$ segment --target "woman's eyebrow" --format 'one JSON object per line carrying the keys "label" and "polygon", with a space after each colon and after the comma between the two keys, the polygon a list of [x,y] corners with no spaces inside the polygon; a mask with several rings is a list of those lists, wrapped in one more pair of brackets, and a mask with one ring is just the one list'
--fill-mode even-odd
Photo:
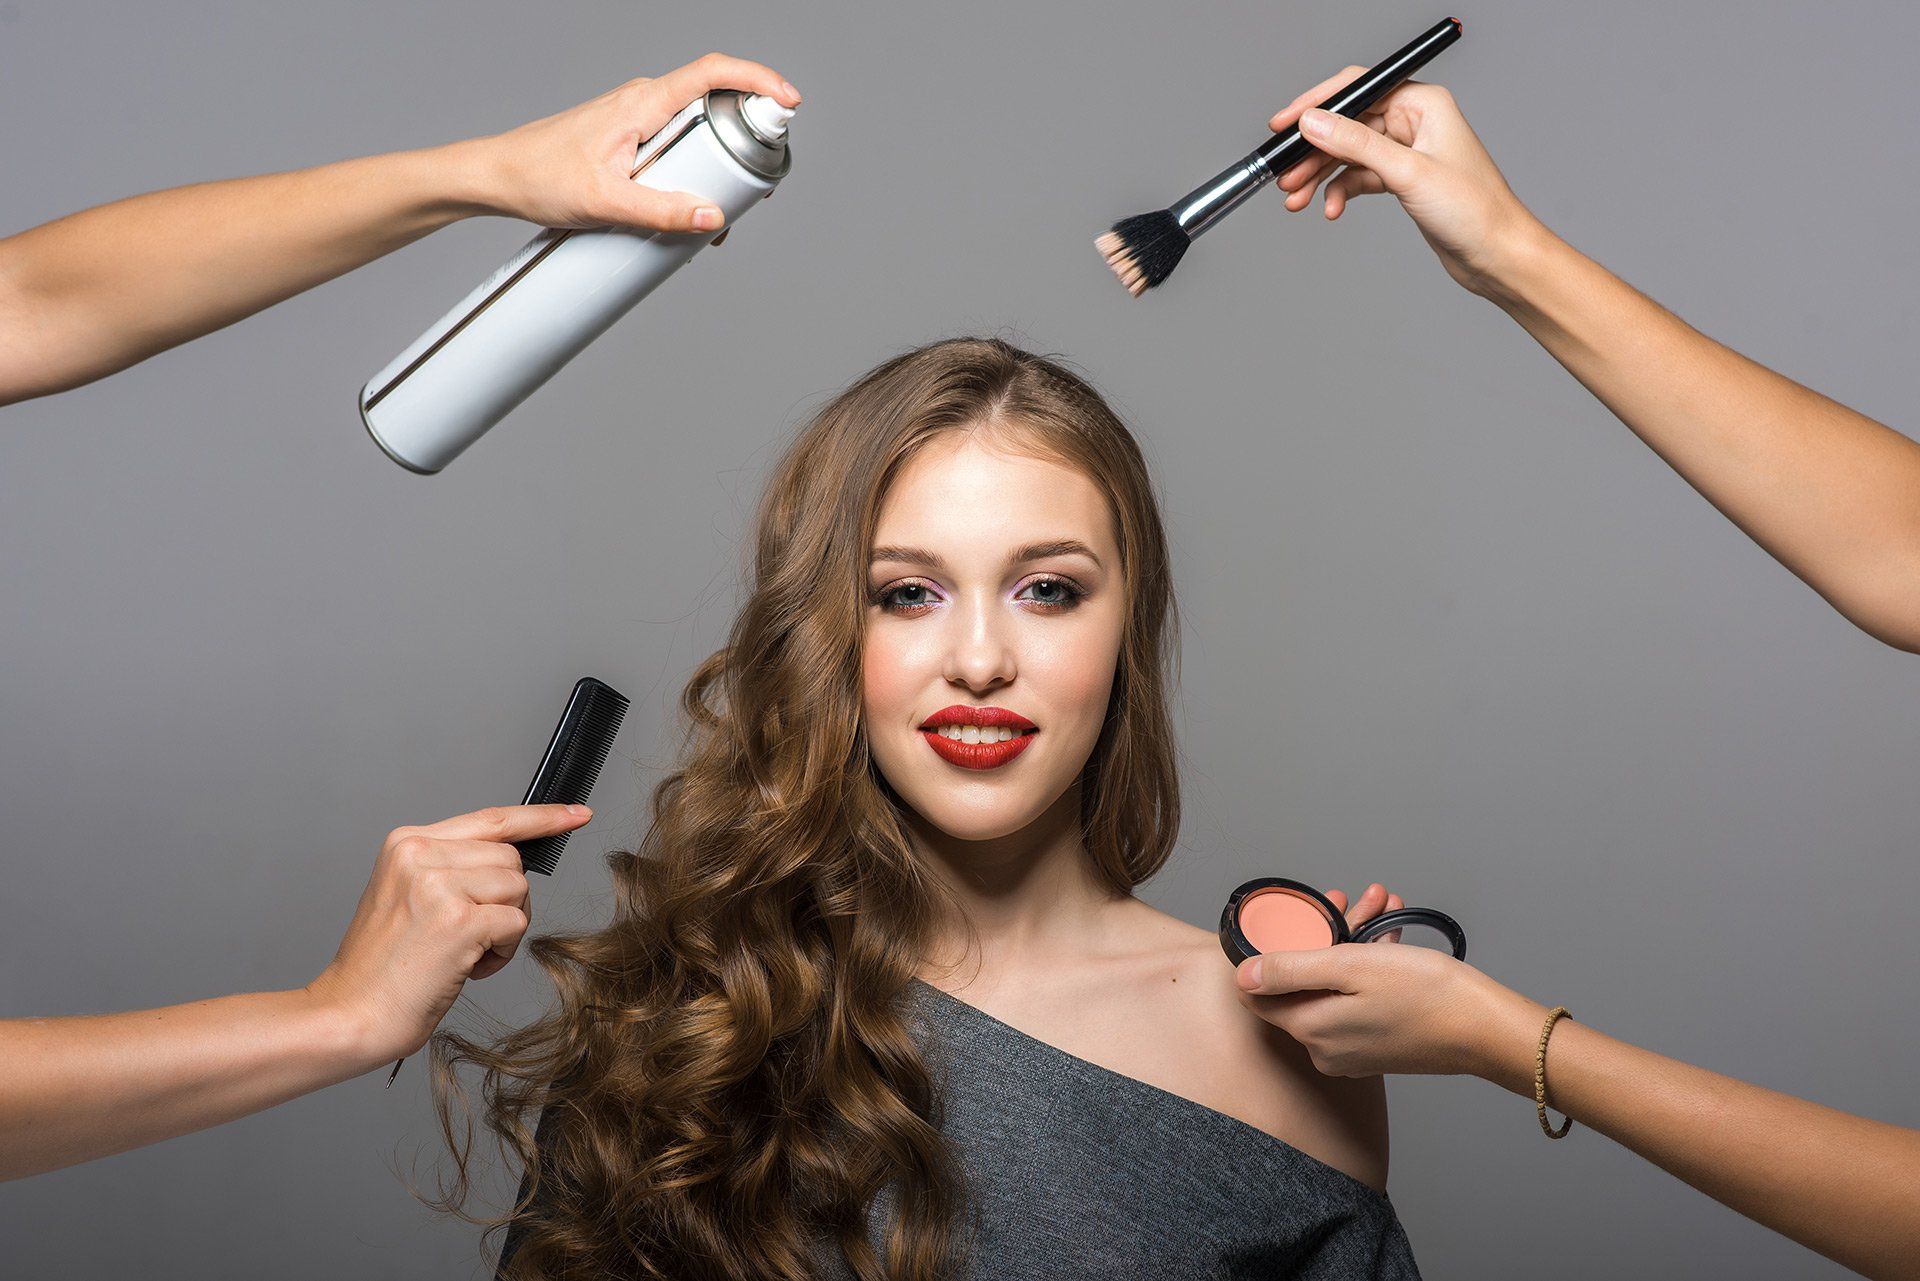
{"label": "woman's eyebrow", "polygon": [[1008,560],[1008,565],[1016,565],[1036,560],[1068,555],[1081,555],[1092,561],[1096,567],[1104,568],[1100,559],[1089,546],[1078,540],[1068,538],[1034,543],[1017,550]]}
{"label": "woman's eyebrow", "polygon": [[[1071,538],[1032,543],[1018,549],[1009,556],[1007,564],[1011,566],[1046,558],[1075,554],[1084,556],[1098,567],[1104,568],[1100,558],[1083,542]],[[880,546],[873,549],[871,563],[891,561],[925,565],[942,571],[946,569],[945,562],[937,555],[924,549],[906,546]]]}

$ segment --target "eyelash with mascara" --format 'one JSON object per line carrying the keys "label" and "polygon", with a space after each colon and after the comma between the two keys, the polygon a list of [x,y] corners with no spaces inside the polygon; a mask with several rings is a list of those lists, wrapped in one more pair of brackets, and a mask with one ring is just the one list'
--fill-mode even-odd
{"label": "eyelash with mascara", "polygon": [[[1064,600],[1046,602],[1032,601],[1041,613],[1060,613],[1073,609],[1088,594],[1086,590],[1070,580],[1058,576],[1044,575],[1023,584],[1021,591],[1038,586],[1050,586],[1064,589],[1067,594]],[[916,580],[909,580],[890,584],[869,594],[869,602],[897,615],[929,607],[935,602],[927,601],[904,604],[890,603],[889,598],[896,592],[909,587],[929,588],[929,584]]]}

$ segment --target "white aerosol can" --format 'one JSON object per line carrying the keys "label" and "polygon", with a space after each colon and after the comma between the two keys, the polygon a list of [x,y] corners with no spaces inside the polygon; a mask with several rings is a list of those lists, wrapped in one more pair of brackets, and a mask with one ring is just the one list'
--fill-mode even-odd
{"label": "white aerosol can", "polygon": [[[719,234],[550,229],[539,234],[368,382],[359,397],[360,414],[375,442],[400,465],[425,475],[438,472]],[[727,228],[772,191],[791,166],[786,133],[793,111],[768,97],[715,89],[681,111],[637,151],[632,179],[659,190],[690,192],[723,209]]]}

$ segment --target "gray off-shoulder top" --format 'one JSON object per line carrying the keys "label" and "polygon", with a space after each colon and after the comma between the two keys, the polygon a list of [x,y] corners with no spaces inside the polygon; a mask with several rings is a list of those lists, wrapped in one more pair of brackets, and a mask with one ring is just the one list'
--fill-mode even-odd
{"label": "gray off-shoulder top", "polygon": [[[1402,1281],[1420,1276],[1405,1234],[1389,1199],[1366,1184],[1235,1117],[1087,1061],[1029,1035],[918,979],[908,987],[906,1016],[943,1092],[943,1132],[960,1161],[966,1188],[967,1279],[1046,1277],[1050,1281],[1112,1281],[1117,1278],[1338,1281]],[[891,1206],[884,1192],[869,1210],[870,1234],[879,1253]],[[821,1248],[820,1276],[840,1281],[853,1277],[837,1249]],[[502,1259],[516,1248],[517,1234],[509,1231]]]}

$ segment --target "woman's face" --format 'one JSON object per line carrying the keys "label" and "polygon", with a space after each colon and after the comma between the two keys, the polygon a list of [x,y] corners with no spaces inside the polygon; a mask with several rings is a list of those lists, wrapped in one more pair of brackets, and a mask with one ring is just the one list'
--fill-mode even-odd
{"label": "woman's face", "polygon": [[864,711],[874,759],[891,786],[921,817],[953,838],[984,841],[1018,832],[1041,816],[1078,777],[1098,738],[1112,688],[1125,618],[1124,587],[1107,499],[1088,477],[1062,463],[1013,452],[985,431],[955,431],[932,440],[904,465],[882,501],[869,568],[863,679]]}

